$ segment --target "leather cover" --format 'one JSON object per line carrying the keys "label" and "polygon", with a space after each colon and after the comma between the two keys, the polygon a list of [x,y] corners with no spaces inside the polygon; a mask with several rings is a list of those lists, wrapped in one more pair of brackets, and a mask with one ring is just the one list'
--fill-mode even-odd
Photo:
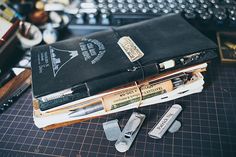
{"label": "leather cover", "polygon": [[[116,28],[115,31],[111,29],[106,31],[96,33],[80,38],[71,39],[55,43],[51,45],[45,45],[32,48],[31,56],[32,66],[32,73],[33,93],[36,98],[67,89],[72,89],[77,95],[76,99],[87,96],[93,95],[108,89],[134,81],[141,79],[148,76],[158,74],[159,70],[157,64],[170,59],[198,52],[205,51],[211,54],[196,62],[197,63],[204,62],[215,57],[212,50],[216,50],[216,45],[194,28],[179,15],[168,15],[149,20]],[[139,59],[139,63],[135,62],[131,63],[117,43],[121,36],[129,36],[144,53],[143,57]],[[44,106],[42,110],[49,108]],[[182,67],[174,67],[177,68],[184,68]]]}

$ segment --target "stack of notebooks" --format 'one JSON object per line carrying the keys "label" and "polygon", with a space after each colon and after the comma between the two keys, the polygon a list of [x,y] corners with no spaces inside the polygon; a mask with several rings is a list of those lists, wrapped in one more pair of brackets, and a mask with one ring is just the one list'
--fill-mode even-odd
{"label": "stack of notebooks", "polygon": [[31,61],[32,73],[34,120],[36,126],[46,130],[76,123],[81,121],[131,109],[164,102],[202,91],[204,83],[202,72],[206,71],[207,63],[216,56],[215,52],[216,48],[215,44],[195,29],[179,15],[168,15],[149,20],[96,33],[84,37],[72,39],[55,43],[51,45],[44,45],[32,48],[31,55]]}

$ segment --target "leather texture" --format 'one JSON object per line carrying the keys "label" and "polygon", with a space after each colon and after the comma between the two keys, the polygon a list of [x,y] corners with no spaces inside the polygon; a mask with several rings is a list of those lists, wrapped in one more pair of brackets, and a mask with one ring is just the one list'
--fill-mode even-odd
{"label": "leather texture", "polygon": [[[82,95],[90,96],[106,90],[115,87],[153,75],[158,74],[160,71],[157,66],[161,62],[178,57],[191,54],[198,52],[205,51],[211,54],[193,64],[195,64],[204,62],[215,57],[214,52],[216,45],[202,34],[194,28],[179,15],[168,15],[137,23],[124,26],[106,31],[96,33],[80,38],[76,38],[63,41],[48,45],[39,46],[32,49],[31,57],[32,65],[33,93],[36,98],[37,98],[66,89],[71,89],[75,92],[84,92],[85,87],[87,89],[86,93]],[[120,37],[129,35],[132,39],[144,53],[144,56],[137,62],[131,63],[117,43]],[[44,110],[52,107],[56,104],[47,106],[47,104],[40,109]],[[70,58],[73,54],[72,51],[77,52],[76,58]],[[178,66],[177,68],[183,68],[183,66]],[[53,64],[57,61],[61,63]]]}

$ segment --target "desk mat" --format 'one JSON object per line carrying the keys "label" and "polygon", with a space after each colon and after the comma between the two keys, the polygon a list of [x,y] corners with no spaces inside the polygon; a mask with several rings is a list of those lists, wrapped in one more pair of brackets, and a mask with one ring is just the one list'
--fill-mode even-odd
{"label": "desk mat", "polygon": [[[197,156],[216,157],[224,157],[222,156],[232,157],[236,156],[236,65],[211,65],[209,73],[213,83],[203,89],[202,93],[196,94],[165,103],[150,106],[139,109],[140,112],[145,113],[147,117],[130,150],[125,153],[119,153],[114,146],[115,142],[108,142],[103,131],[102,123],[114,119],[119,119],[119,124],[122,130],[132,112],[132,110],[110,115],[61,128],[45,132],[34,125],[32,115],[31,90],[29,90],[14,104],[7,111],[0,115],[0,156],[73,156],[77,157],[100,156],[104,157],[109,156],[122,156],[149,157],[153,156],[157,157],[166,156],[180,156],[193,157]],[[166,110],[170,106],[175,103],[183,105],[183,110],[178,119],[182,122],[182,126],[178,132],[173,134],[169,133],[165,134],[162,139],[156,140],[148,137],[148,133],[153,126]]]}

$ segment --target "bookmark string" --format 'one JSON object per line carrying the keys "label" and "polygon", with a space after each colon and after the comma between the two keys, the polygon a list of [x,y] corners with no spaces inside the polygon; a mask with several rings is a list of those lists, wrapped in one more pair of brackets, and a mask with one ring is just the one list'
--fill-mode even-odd
{"label": "bookmark string", "polygon": [[141,85],[140,88],[135,80],[135,85],[139,93],[139,99],[140,97],[137,107],[138,109],[141,105],[143,101],[143,96],[141,90]]}
{"label": "bookmark string", "polygon": [[90,91],[90,90],[87,83],[86,82],[84,83],[87,91],[87,95],[90,96],[91,96]]}

